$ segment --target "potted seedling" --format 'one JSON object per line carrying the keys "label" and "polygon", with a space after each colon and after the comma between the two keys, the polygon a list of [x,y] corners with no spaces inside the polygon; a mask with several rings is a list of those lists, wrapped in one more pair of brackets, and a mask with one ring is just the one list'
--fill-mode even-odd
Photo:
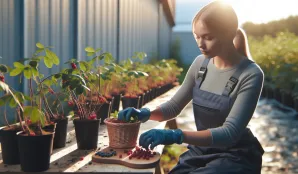
{"label": "potted seedling", "polygon": [[111,57],[110,53],[103,53],[98,55],[97,54],[101,49],[95,49],[88,47],[84,50],[86,50],[88,56],[96,55],[95,57],[88,61],[79,61],[75,59],[71,59],[65,63],[71,65],[71,68],[62,70],[62,72],[56,77],[60,76],[62,81],[62,87],[69,96],[69,100],[68,102],[71,107],[72,105],[75,112],[73,123],[74,121],[78,149],[93,149],[97,148],[98,138],[98,130],[101,118],[101,117],[105,118],[99,111],[104,104],[108,102],[104,96],[100,92],[101,81],[100,78],[102,75],[101,68],[94,68],[93,64],[98,61],[102,60],[109,61]]}
{"label": "potted seedling", "polygon": [[149,75],[145,72],[137,70],[137,66],[141,63],[136,61],[141,60],[142,61],[146,55],[145,53],[141,52],[136,52],[132,58],[136,59],[135,63],[129,58],[123,61],[122,64],[124,70],[122,74],[122,83],[125,85],[124,92],[123,96],[121,98],[122,104],[122,108],[124,109],[128,107],[130,107],[139,108],[140,104],[140,99],[143,92],[139,87],[139,83],[138,78],[143,77]]}
{"label": "potted seedling", "polygon": [[[13,89],[7,84],[5,82],[5,74],[9,72],[9,67],[5,65],[1,64],[0,65],[0,92],[4,92],[4,95],[0,97],[0,106],[4,107],[3,111],[4,119],[6,124],[7,125],[0,128],[1,146],[2,159],[4,164],[9,164],[11,165],[20,163],[19,154],[18,144],[17,139],[17,132],[21,131],[22,122],[15,124],[10,124],[7,118],[7,103],[10,107],[14,108],[17,107],[16,111],[21,114],[20,110],[23,111],[23,108],[18,98],[23,99],[25,97],[21,94],[23,93],[18,92]],[[21,117],[19,114],[19,121],[23,119]]]}
{"label": "potted seedling", "polygon": [[126,122],[119,120],[118,119],[118,113],[117,111],[113,113],[112,113],[110,118],[106,118],[104,121],[107,127],[108,134],[109,138],[109,147],[114,148],[132,148],[136,146],[137,142],[138,135],[141,122],[139,121],[135,115],[131,115],[130,121]]}
{"label": "potted seedling", "polygon": [[[26,172],[39,172],[47,170],[49,168],[51,152],[52,152],[54,133],[54,129],[49,130],[43,129],[45,125],[50,124],[55,125],[55,123],[51,122],[49,117],[46,117],[51,113],[43,108],[43,102],[45,97],[42,85],[41,80],[43,76],[39,71],[39,66],[40,62],[44,62],[45,66],[48,68],[52,68],[53,65],[59,65],[59,59],[54,52],[49,49],[51,47],[46,47],[40,43],[36,43],[37,49],[32,58],[27,58],[22,61],[14,62],[14,68],[10,72],[10,76],[16,76],[20,75],[26,77],[24,78],[28,80],[28,84],[30,100],[23,108],[24,108],[23,116],[25,121],[21,131],[17,133],[18,138],[18,142],[20,157],[21,169]],[[20,122],[21,124],[21,117]]]}

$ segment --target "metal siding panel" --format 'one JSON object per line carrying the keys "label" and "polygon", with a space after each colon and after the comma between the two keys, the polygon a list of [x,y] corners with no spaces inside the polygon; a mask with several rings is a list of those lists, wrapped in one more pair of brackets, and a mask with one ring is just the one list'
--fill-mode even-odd
{"label": "metal siding panel", "polygon": [[77,59],[79,60],[83,60],[83,56],[84,52],[83,51],[86,44],[86,32],[85,28],[86,24],[86,5],[87,1],[83,0],[78,0],[78,37],[78,48],[77,53],[78,51]]}
{"label": "metal siding panel", "polygon": [[160,36],[159,40],[160,50],[160,57],[163,58],[169,58],[170,46],[171,41],[171,37],[172,29],[169,23],[163,10],[162,9],[161,17],[160,15],[161,20],[160,27]]}

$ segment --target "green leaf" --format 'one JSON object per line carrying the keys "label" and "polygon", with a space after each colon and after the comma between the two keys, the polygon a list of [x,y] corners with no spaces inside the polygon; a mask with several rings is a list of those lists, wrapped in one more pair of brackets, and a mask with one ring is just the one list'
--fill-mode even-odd
{"label": "green leaf", "polygon": [[129,73],[128,71],[128,76],[138,75],[139,74],[135,71],[130,71]]}
{"label": "green leaf", "polygon": [[46,66],[46,67],[51,68],[52,68],[53,64],[53,63],[50,57],[46,56],[44,58],[44,62]]}
{"label": "green leaf", "polygon": [[80,65],[80,69],[85,72],[91,69],[90,68],[90,67],[88,63],[84,61],[80,61],[79,63]]}
{"label": "green leaf", "polygon": [[31,68],[32,74],[35,76],[39,76],[39,72],[38,72],[37,68]]}
{"label": "green leaf", "polygon": [[5,73],[9,72],[8,71],[8,69],[6,65],[0,64],[0,72]]}
{"label": "green leaf", "polygon": [[24,95],[24,99],[27,101],[31,101],[31,97],[27,95]]}
{"label": "green leaf", "polygon": [[44,82],[43,80],[43,84],[45,84],[47,86],[51,86],[52,84],[52,80],[48,79],[47,78]]}
{"label": "green leaf", "polygon": [[111,63],[113,60],[112,54],[110,53],[106,53],[104,58],[104,62],[107,63]]}
{"label": "green leaf", "polygon": [[19,62],[15,62],[13,63],[16,68],[25,68],[25,66]]}
{"label": "green leaf", "polygon": [[27,79],[31,79],[33,75],[33,74],[30,68],[25,68],[24,71],[24,75]]}
{"label": "green leaf", "polygon": [[79,95],[83,93],[84,91],[84,87],[81,85],[79,86],[75,89],[76,94]]}
{"label": "green leaf", "polygon": [[44,45],[40,43],[36,43],[36,47],[38,47],[40,49],[44,49]]}
{"label": "green leaf", "polygon": [[146,72],[137,71],[138,75],[141,76],[147,76],[145,77],[149,76]]}
{"label": "green leaf", "polygon": [[16,76],[20,74],[21,72],[22,74],[23,69],[21,68],[17,68],[13,69],[10,73],[10,76]]}
{"label": "green leaf", "polygon": [[55,73],[54,78],[58,79],[62,76],[61,75],[60,73],[57,74],[56,75]]}
{"label": "green leaf", "polygon": [[44,74],[39,73],[38,75],[40,79],[43,79],[44,78]]}
{"label": "green leaf", "polygon": [[7,94],[1,97],[0,98],[0,106],[2,106],[9,102],[12,98],[13,98],[11,94]]}
{"label": "green leaf", "polygon": [[94,51],[97,52],[101,50],[103,49],[100,48],[98,48]]}
{"label": "green leaf", "polygon": [[23,110],[23,108],[17,98],[10,89],[8,85],[5,83],[1,81],[0,82],[0,88],[5,91],[5,92],[10,94],[14,99],[22,110]]}
{"label": "green leaf", "polygon": [[88,51],[87,56],[92,56],[96,53],[94,52],[89,52]]}
{"label": "green leaf", "polygon": [[86,52],[90,53],[94,53],[95,52],[94,48],[90,47],[86,47],[85,50]]}
{"label": "green leaf", "polygon": [[10,103],[9,101],[9,105],[11,108],[15,108],[17,105],[16,100],[15,102],[14,98],[11,98]]}
{"label": "green leaf", "polygon": [[53,64],[58,65],[59,65],[60,61],[57,55],[53,52],[48,49],[46,49],[46,57],[49,57],[53,63]]}

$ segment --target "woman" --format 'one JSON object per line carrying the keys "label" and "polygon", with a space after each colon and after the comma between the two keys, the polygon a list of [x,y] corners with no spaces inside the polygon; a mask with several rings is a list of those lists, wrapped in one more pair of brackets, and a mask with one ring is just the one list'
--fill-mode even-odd
{"label": "woman", "polygon": [[232,7],[219,1],[215,1],[207,5],[200,10],[194,18],[192,26],[195,39],[203,55],[199,55],[194,61],[190,67],[186,76],[180,88],[170,101],[164,103],[152,112],[145,108],[139,110],[132,108],[125,109],[119,113],[118,118],[124,120],[129,120],[131,115],[136,115],[143,123],[149,119],[159,121],[165,121],[175,118],[188,103],[192,100],[195,120],[197,131],[186,131],[179,129],[172,130],[160,129],[153,129],[146,132],[141,135],[139,141],[139,145],[146,148],[150,147],[151,149],[160,144],[168,145],[175,143],[179,144],[187,142],[189,150],[181,155],[178,163],[169,173],[200,173],[204,174],[215,173],[225,173],[229,174],[236,173],[242,174],[247,173],[251,174],[260,173],[262,161],[263,150],[260,144],[248,128],[246,128],[255,110],[259,98],[263,83],[264,76],[260,67],[236,49],[233,43],[238,27],[238,22],[236,14]]}

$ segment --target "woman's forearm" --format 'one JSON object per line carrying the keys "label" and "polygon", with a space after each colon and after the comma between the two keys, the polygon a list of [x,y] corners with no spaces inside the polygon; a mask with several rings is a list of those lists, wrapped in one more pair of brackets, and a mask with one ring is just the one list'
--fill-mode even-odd
{"label": "woman's forearm", "polygon": [[210,131],[211,130],[203,130],[201,131],[183,131],[184,138],[183,142],[191,145],[202,146],[211,146],[212,144],[212,135]]}
{"label": "woman's forearm", "polygon": [[160,107],[156,107],[156,109],[152,111],[151,112],[150,118],[148,119],[152,120],[162,122],[160,121],[165,121],[164,118],[163,114]]}

